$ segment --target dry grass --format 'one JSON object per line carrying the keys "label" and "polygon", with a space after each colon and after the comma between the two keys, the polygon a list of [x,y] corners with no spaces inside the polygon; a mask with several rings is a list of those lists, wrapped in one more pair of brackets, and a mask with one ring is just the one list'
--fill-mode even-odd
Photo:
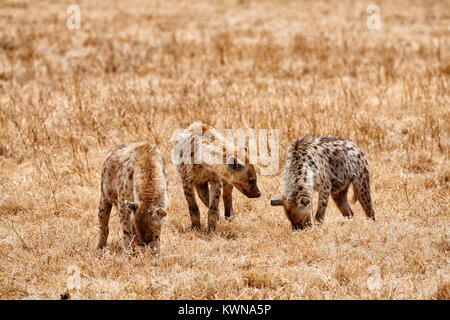
{"label": "dry grass", "polygon": [[[449,299],[449,129],[450,21],[448,1],[377,1],[381,8],[382,30],[370,31],[366,27],[368,1],[133,1],[78,1],[82,13],[81,30],[66,29],[67,7],[72,1],[8,1],[0,1],[0,297],[4,299],[57,299],[61,293],[70,292],[73,298],[224,299],[393,299]],[[276,176],[260,177],[261,199],[248,199],[234,191],[236,219],[229,224],[222,219],[216,234],[189,231],[190,220],[175,167],[170,161],[170,138],[173,129],[183,127],[197,119],[221,128],[280,128],[280,160],[292,138],[314,134],[334,134],[354,140],[367,154],[371,165],[372,189],[377,222],[367,222],[359,204],[354,206],[355,218],[345,221],[331,201],[324,225],[293,233],[281,209],[269,207],[269,197],[280,193],[281,169]],[[125,140],[157,140],[169,164],[170,184],[169,218],[162,235],[161,254],[155,258],[144,254],[133,257],[120,249],[120,226],[116,214],[112,214],[110,238],[106,250],[96,251],[97,225],[96,210],[98,201],[101,163],[108,151]],[[72,266],[80,269],[80,289],[71,289]],[[202,219],[206,222],[206,209],[202,208]]]}

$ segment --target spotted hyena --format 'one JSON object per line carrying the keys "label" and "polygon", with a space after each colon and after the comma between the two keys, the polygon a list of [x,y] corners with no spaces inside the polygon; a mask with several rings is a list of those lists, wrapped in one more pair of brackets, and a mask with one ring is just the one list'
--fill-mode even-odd
{"label": "spotted hyena", "polygon": [[319,192],[319,200],[315,220],[319,223],[323,221],[330,194],[342,214],[350,219],[354,214],[347,200],[347,193],[350,183],[353,183],[354,195],[354,201],[358,200],[362,206],[368,218],[375,220],[375,213],[372,207],[371,201],[369,179],[369,166],[365,155],[353,142],[333,136],[324,136],[320,137],[307,137],[294,141],[288,149],[284,173],[283,193],[282,197],[271,198],[271,206],[283,206],[284,210],[294,229],[301,229],[311,224],[310,214],[312,207],[312,199],[314,190]]}
{"label": "spotted hyena", "polygon": [[[223,199],[226,219],[234,219],[232,204],[232,191],[234,186],[248,198],[259,198],[261,194],[257,186],[257,177],[254,166],[249,163],[248,155],[245,151],[227,143],[225,138],[215,129],[209,125],[198,122],[194,122],[182,133],[172,139],[176,144],[174,151],[180,159],[176,165],[181,177],[184,193],[189,209],[193,229],[200,228],[200,215],[195,196],[194,189],[201,200],[209,209],[208,214],[208,231],[214,231],[219,218],[218,208],[223,187]],[[209,161],[211,156],[216,156],[216,161]]]}
{"label": "spotted hyena", "polygon": [[129,248],[133,241],[142,246],[149,245],[155,252],[159,250],[161,227],[166,214],[165,209],[167,201],[168,176],[164,160],[160,151],[156,146],[143,142],[124,143],[108,154],[103,165],[101,181],[101,195],[98,215],[100,226],[100,235],[97,248],[102,248],[106,244],[108,235],[108,224],[112,205],[116,206],[123,232],[123,243],[125,248]]}

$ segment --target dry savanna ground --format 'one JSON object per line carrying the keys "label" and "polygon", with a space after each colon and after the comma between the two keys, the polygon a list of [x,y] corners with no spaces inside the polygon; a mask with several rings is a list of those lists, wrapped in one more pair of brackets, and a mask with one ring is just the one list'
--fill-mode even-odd
{"label": "dry savanna ground", "polygon": [[[449,120],[450,30],[449,1],[156,1],[6,1],[0,1],[0,299],[58,299],[61,293],[69,293],[73,299],[182,299],[450,299],[449,236]],[[206,233],[206,207],[201,207],[203,231],[191,232],[188,211],[174,164],[170,160],[172,130],[184,127],[196,119],[223,128],[279,129],[281,169],[274,176],[259,176],[262,198],[250,200],[235,190],[233,196],[237,218],[231,222],[221,220],[216,233]],[[285,151],[291,140],[304,135],[333,134],[354,140],[367,154],[371,168],[372,192],[377,222],[367,221],[359,204],[354,204],[355,218],[346,221],[331,200],[324,225],[293,233],[280,207],[269,207],[269,197],[280,194]],[[157,141],[168,163],[170,177],[168,219],[162,233],[161,253],[156,258],[147,253],[132,256],[121,248],[121,231],[117,215],[112,212],[110,237],[104,251],[95,248],[98,237],[97,212],[101,165],[107,152],[122,142],[140,140]],[[370,30],[365,26],[370,14],[365,9],[374,2],[381,8],[381,30]],[[81,8],[81,29],[67,29],[67,7],[74,2]]]}

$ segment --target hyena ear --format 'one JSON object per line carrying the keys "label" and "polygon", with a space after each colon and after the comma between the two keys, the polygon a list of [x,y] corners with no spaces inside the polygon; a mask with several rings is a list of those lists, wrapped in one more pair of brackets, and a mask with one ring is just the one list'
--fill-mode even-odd
{"label": "hyena ear", "polygon": [[306,207],[307,206],[310,204],[311,200],[309,198],[305,197],[301,197],[299,201],[299,203]]}
{"label": "hyena ear", "polygon": [[234,170],[238,170],[242,169],[243,166],[238,162],[237,158],[233,155],[231,155],[228,160],[228,165],[230,169]]}
{"label": "hyena ear", "polygon": [[137,202],[130,202],[126,200],[125,199],[125,204],[128,208],[134,212],[136,212],[136,211],[138,207],[138,206]]}
{"label": "hyena ear", "polygon": [[236,157],[233,155],[231,155],[228,160],[228,166],[232,169],[236,169],[238,164]]}
{"label": "hyena ear", "polygon": [[154,212],[154,214],[155,214],[162,219],[165,220],[165,218],[167,215],[166,211],[165,210],[161,208],[157,208]]}
{"label": "hyena ear", "polygon": [[272,197],[270,201],[271,206],[282,206],[283,204],[281,197]]}

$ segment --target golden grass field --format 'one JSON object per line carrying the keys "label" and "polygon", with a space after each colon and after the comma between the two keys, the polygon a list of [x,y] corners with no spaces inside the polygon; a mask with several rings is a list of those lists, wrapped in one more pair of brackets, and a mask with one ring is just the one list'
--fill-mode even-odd
{"label": "golden grass field", "polygon": [[[450,28],[449,1],[136,1],[6,1],[0,1],[0,299],[59,299],[61,293],[70,293],[72,299],[450,299],[449,128]],[[176,168],[171,159],[171,133],[198,119],[219,128],[280,129],[280,169],[276,175],[258,177],[262,197],[250,200],[235,190],[233,196],[236,219],[228,223],[222,217],[216,233],[206,233],[206,208],[201,204],[203,231],[191,231],[188,210]],[[269,207],[270,196],[280,195],[285,152],[290,142],[300,136],[334,134],[355,141],[366,154],[371,166],[371,188],[377,222],[367,221],[359,203],[352,205],[356,216],[351,220],[345,220],[331,200],[323,225],[294,233],[281,208]],[[107,153],[122,142],[140,140],[157,141],[166,159],[170,176],[168,218],[161,234],[161,253],[155,257],[147,253],[132,256],[121,248],[121,225],[113,208],[108,243],[104,250],[96,250],[98,231],[97,213],[101,166]],[[366,25],[369,4],[380,5],[382,30],[369,30]],[[81,9],[81,29],[67,29],[67,7],[75,2]]]}

